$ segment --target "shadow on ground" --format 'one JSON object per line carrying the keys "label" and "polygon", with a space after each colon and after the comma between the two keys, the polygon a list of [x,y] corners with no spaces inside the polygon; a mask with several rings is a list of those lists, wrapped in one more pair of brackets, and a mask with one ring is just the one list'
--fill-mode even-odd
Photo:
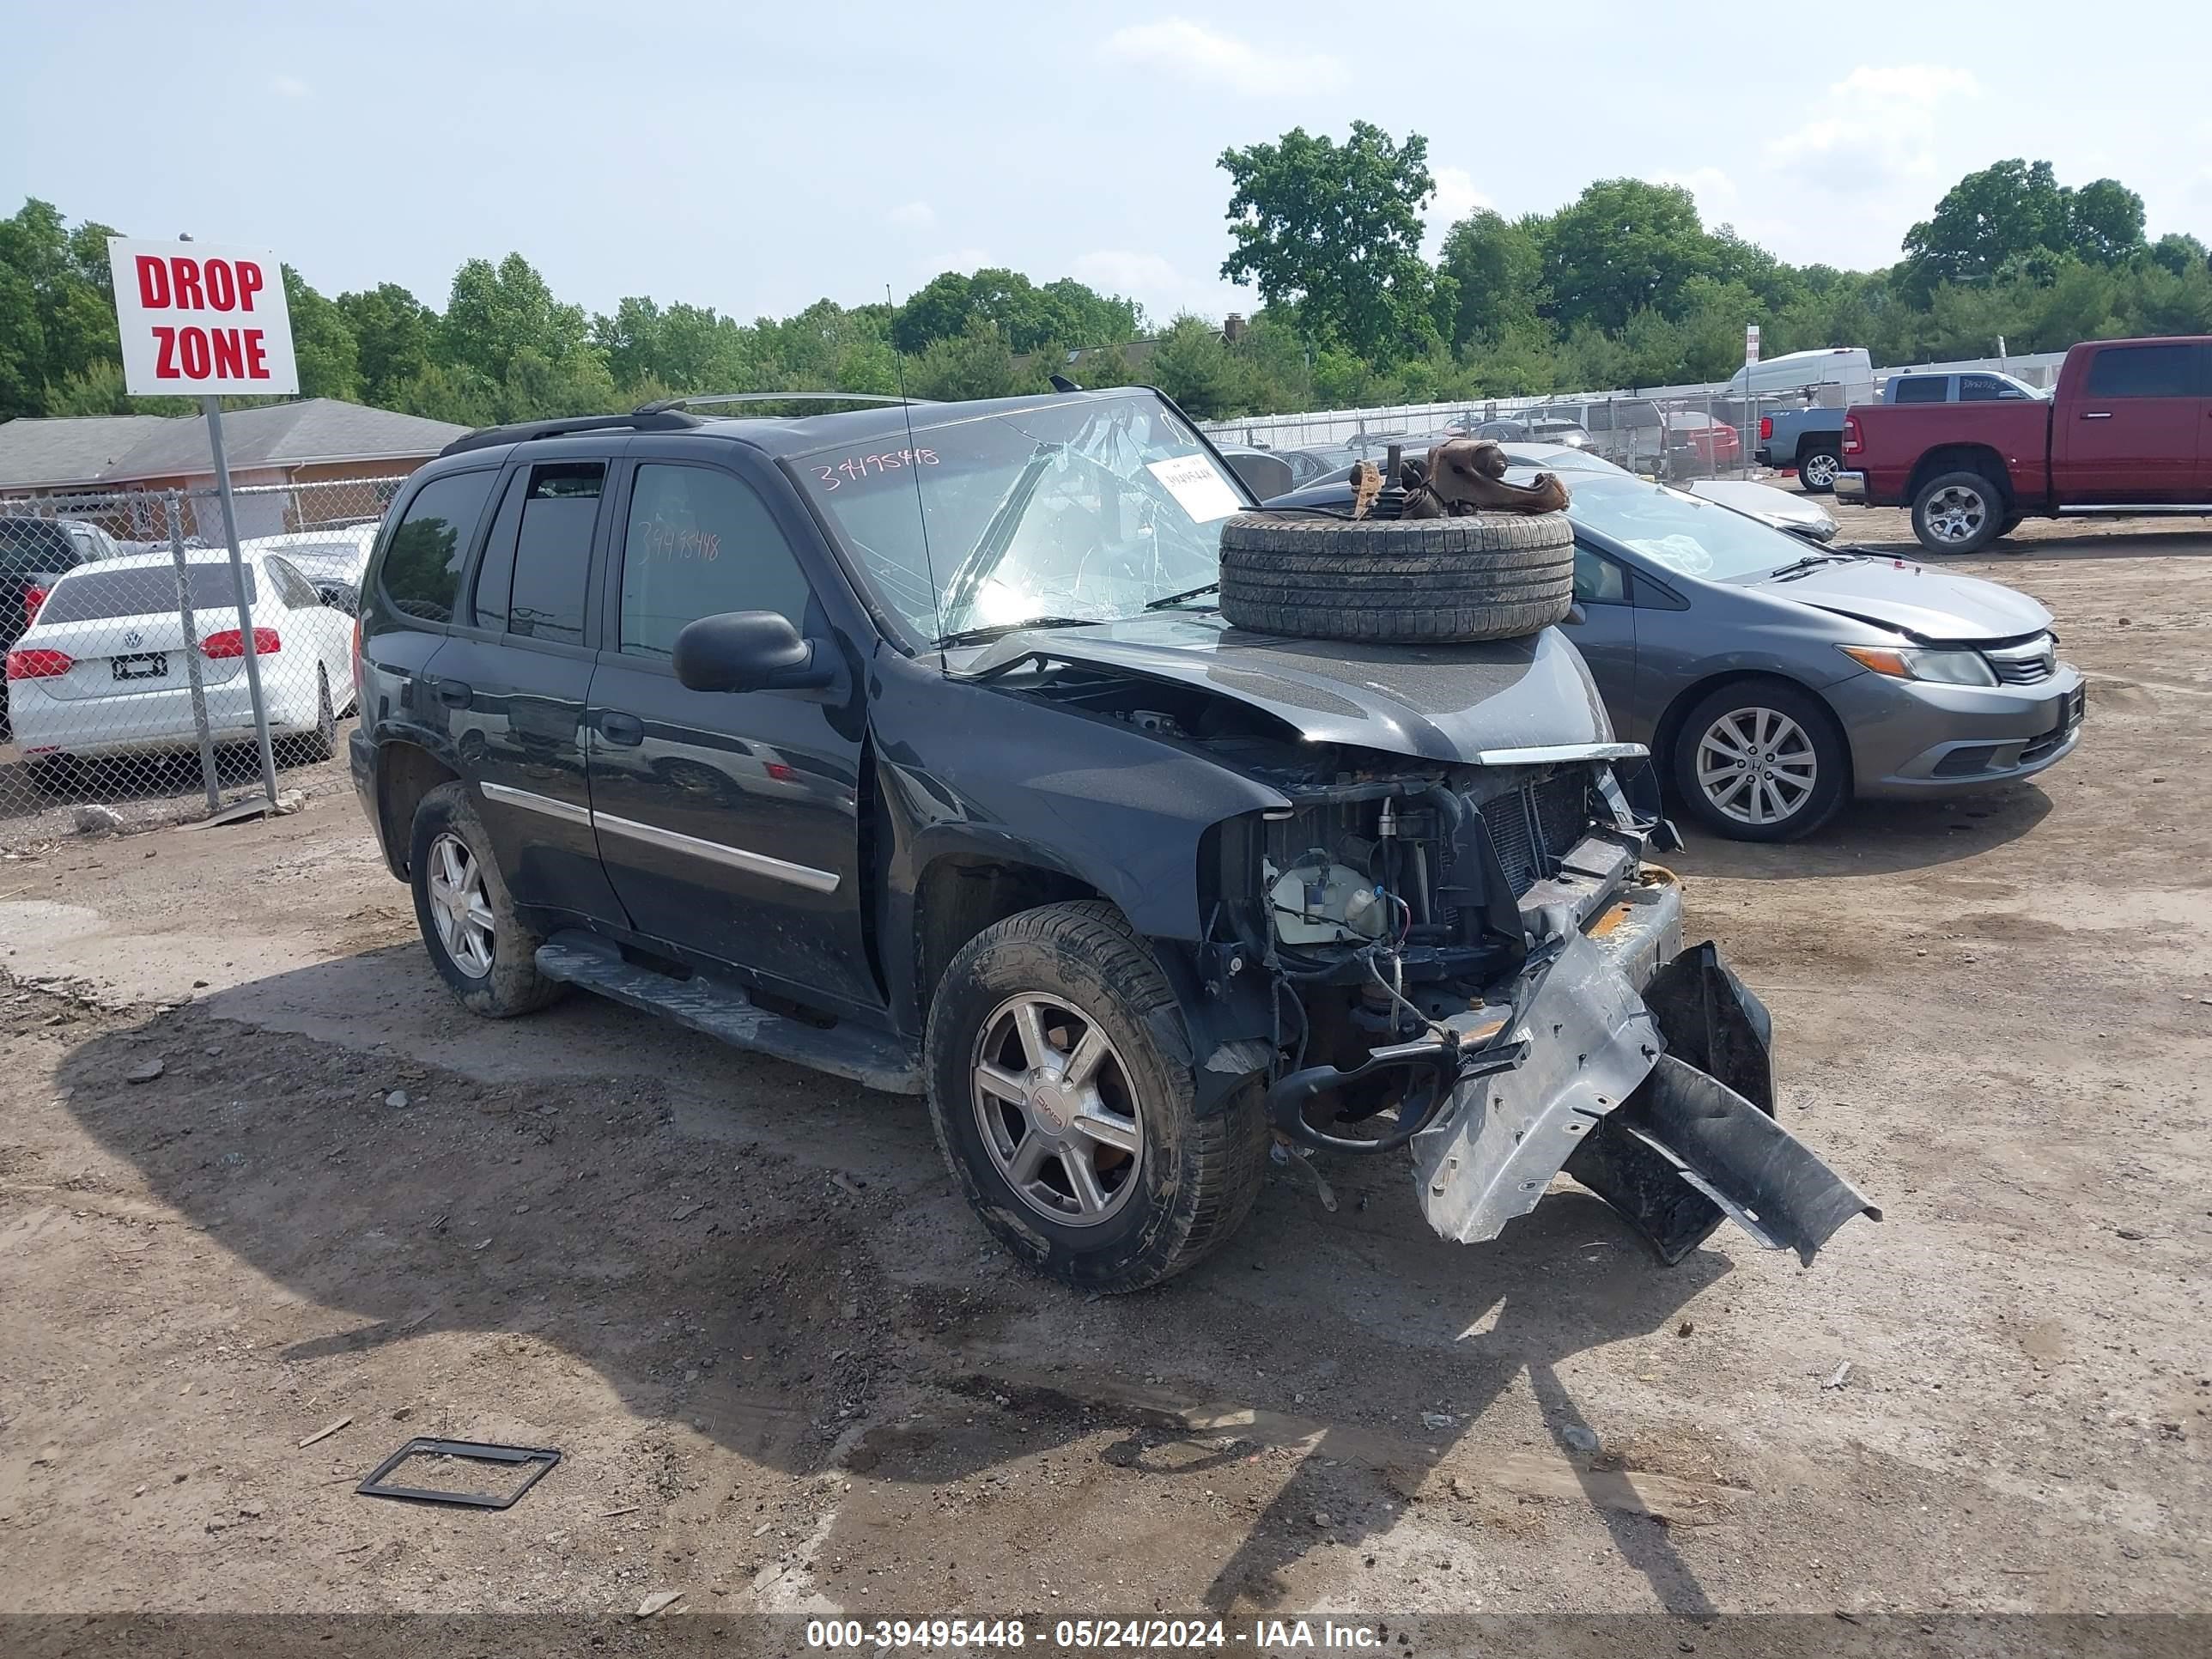
{"label": "shadow on ground", "polygon": [[1857,877],[1907,872],[1976,857],[2026,836],[2051,812],[2053,803],[2037,784],[2023,781],[1946,800],[1858,800],[1847,805],[1825,827],[1802,841],[1773,844],[1730,842],[1684,824],[1688,845],[1668,860],[1685,873],[1751,879]]}
{"label": "shadow on ground", "polygon": [[[838,1522],[864,1545],[871,1495],[966,1480],[1116,1431],[1104,1459],[1162,1496],[1115,1486],[1094,1549],[1127,1538],[1131,1506],[1199,1498],[1255,1446],[1189,1455],[1189,1432],[1128,1395],[1133,1378],[1164,1376],[1182,1393],[1313,1419],[1316,1433],[1224,1557],[1183,1550],[1184,1590],[1221,1612],[1283,1603],[1289,1574],[1316,1547],[1316,1512],[1332,1511],[1329,1541],[1386,1539],[1404,1515],[1388,1493],[1413,1490],[1525,1373],[1561,1460],[1662,1607],[1701,1616],[1712,1609],[1661,1525],[1606,1498],[1561,1367],[1580,1351],[1660,1331],[1729,1265],[1711,1250],[1662,1270],[1596,1200],[1561,1193],[1490,1246],[1452,1246],[1428,1233],[1397,1165],[1331,1166],[1346,1203],[1323,1213],[1303,1171],[1279,1170],[1247,1232],[1183,1279],[1139,1297],[1089,1301],[1027,1276],[994,1249],[952,1194],[921,1106],[672,1035],[648,1018],[580,999],[499,1034],[557,1048],[568,1022],[601,1022],[654,1058],[629,1075],[467,1073],[179,1009],[83,1042],[61,1066],[71,1115],[214,1244],[310,1310],[281,1358],[353,1386],[397,1344],[443,1330],[534,1338],[593,1368],[636,1418],[681,1420],[739,1458],[794,1476],[842,1464],[860,1489]],[[258,1004],[341,1019],[428,969],[411,946],[323,964],[241,988]],[[1054,1573],[1080,1577],[1085,1561],[1054,1537]],[[167,1069],[144,1087],[124,1080],[152,1052]]]}

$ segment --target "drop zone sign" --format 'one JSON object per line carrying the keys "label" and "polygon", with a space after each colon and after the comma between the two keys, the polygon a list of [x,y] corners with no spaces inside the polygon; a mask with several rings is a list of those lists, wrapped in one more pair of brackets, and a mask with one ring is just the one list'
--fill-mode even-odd
{"label": "drop zone sign", "polygon": [[115,237],[108,240],[127,391],[133,395],[296,394],[299,385],[281,265],[267,251]]}

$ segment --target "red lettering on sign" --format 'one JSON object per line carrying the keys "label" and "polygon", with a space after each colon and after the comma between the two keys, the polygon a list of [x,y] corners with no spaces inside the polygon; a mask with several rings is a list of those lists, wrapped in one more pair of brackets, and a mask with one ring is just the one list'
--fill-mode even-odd
{"label": "red lettering on sign", "polygon": [[244,370],[239,329],[210,330],[215,375],[219,378],[244,378]]}
{"label": "red lettering on sign", "polygon": [[243,331],[244,349],[247,379],[270,379],[270,371],[266,362],[264,344],[264,331],[258,329],[247,329]]}
{"label": "red lettering on sign", "polygon": [[185,379],[202,381],[209,377],[211,366],[208,338],[205,331],[198,327],[185,327],[179,330],[179,353]]}
{"label": "red lettering on sign", "polygon": [[171,326],[157,325],[152,329],[158,345],[156,378],[179,379],[179,373],[176,362],[175,345],[177,331]]}
{"label": "red lettering on sign", "polygon": [[179,256],[172,258],[172,274],[176,307],[181,309],[203,309],[204,306],[201,288],[199,265],[196,260]]}
{"label": "red lettering on sign", "polygon": [[146,309],[166,308],[170,305],[170,293],[167,267],[164,261],[154,256],[140,255],[136,259],[141,303]]}
{"label": "red lettering on sign", "polygon": [[230,311],[236,303],[236,285],[232,266],[228,261],[212,259],[207,262],[204,271],[204,287],[209,305],[217,311]]}
{"label": "red lettering on sign", "polygon": [[250,313],[253,308],[252,296],[262,290],[264,285],[263,272],[257,263],[241,260],[237,263],[236,273],[240,309]]}

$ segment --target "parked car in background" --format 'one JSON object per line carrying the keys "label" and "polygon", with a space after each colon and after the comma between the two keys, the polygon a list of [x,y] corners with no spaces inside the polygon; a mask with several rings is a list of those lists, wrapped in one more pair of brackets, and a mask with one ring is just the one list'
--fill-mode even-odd
{"label": "parked car in background", "polygon": [[[234,576],[227,552],[210,549],[187,557],[185,585],[198,638],[187,639],[178,601],[176,568],[169,554],[126,556],[73,568],[53,583],[36,616],[9,649],[5,661],[15,738],[42,784],[58,786],[81,759],[186,748],[198,743],[187,652],[196,652],[212,738],[221,744],[256,739]],[[326,605],[307,580],[278,555],[253,551],[244,556],[247,607],[270,729],[302,758],[326,759],[334,752],[336,714],[351,702],[350,623],[343,613]]]}
{"label": "parked car in background", "polygon": [[[1576,540],[1575,608],[1562,629],[1587,661],[1619,737],[1650,745],[1674,809],[1729,838],[1776,842],[1810,834],[1851,796],[1905,799],[1961,793],[2034,775],[2075,747],[2084,712],[2081,675],[2057,657],[2051,614],[2037,601],[2002,585],[1884,556],[1815,550],[1722,504],[1608,469],[1577,469],[1545,458],[1543,469],[1566,471]],[[1274,505],[1342,507],[1351,500],[1346,482],[1298,490]],[[1537,469],[1516,465],[1508,478],[1526,483]]]}
{"label": "parked car in background", "polygon": [[[62,574],[83,562],[82,549],[58,521],[32,515],[0,514],[0,650],[12,647],[43,604],[47,592]],[[11,724],[10,687],[0,687],[0,737],[6,737]]]}
{"label": "parked car in background", "polygon": [[1626,397],[1584,402],[1557,403],[1525,412],[1515,418],[1531,423],[1540,422],[1577,426],[1589,437],[1591,448],[1603,458],[1631,471],[1651,472],[1660,467],[1666,446],[1665,420],[1659,405],[1649,398]]}
{"label": "parked car in background", "polygon": [[1688,481],[1680,487],[1694,495],[1717,502],[1818,546],[1831,543],[1838,532],[1837,520],[1819,502],[1803,495],[1751,480],[1703,478]]}
{"label": "parked car in background", "polygon": [[76,544],[83,562],[91,562],[115,557],[122,550],[117,542],[100,526],[87,520],[73,519],[63,519],[57,521]]}
{"label": "parked car in background", "polygon": [[2051,398],[2005,398],[1938,403],[1888,402],[1854,405],[1846,414],[1843,447],[1848,470],[1837,476],[1838,500],[1911,507],[1915,536],[1931,551],[1971,554],[2032,516],[2168,514],[2212,515],[2212,336],[2080,343],[2067,353]]}
{"label": "parked car in background", "polygon": [[1595,442],[1590,434],[1575,421],[1530,416],[1499,418],[1479,423],[1471,428],[1468,435],[1505,443],[1551,445],[1580,450],[1595,450]]}
{"label": "parked car in background", "polygon": [[1704,476],[1736,466],[1742,445],[1735,428],[1700,410],[1689,410],[1668,412],[1663,418],[1666,438],[1665,459],[1670,477]]}
{"label": "parked car in background", "polygon": [[373,520],[362,523],[323,529],[291,532],[248,539],[241,544],[242,551],[280,554],[313,586],[324,602],[349,615],[356,613],[362,583],[381,520]]}
{"label": "parked car in background", "polygon": [[2048,390],[2037,388],[2011,375],[1992,371],[1974,371],[1957,373],[1924,373],[1904,372],[1890,374],[1881,384],[1873,401],[1887,403],[1933,403],[2043,400],[2051,395]]}

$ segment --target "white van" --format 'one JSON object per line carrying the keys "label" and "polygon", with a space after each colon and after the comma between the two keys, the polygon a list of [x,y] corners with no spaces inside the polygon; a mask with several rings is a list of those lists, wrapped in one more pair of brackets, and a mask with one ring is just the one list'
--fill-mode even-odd
{"label": "white van", "polygon": [[[1766,400],[1798,393],[1809,387],[1816,389],[1816,402],[1843,406],[1871,399],[1874,386],[1870,355],[1865,348],[1830,348],[1789,353],[1741,368],[1727,384],[1727,393],[1741,398],[1748,395]],[[1820,388],[1838,388],[1826,392]]]}

